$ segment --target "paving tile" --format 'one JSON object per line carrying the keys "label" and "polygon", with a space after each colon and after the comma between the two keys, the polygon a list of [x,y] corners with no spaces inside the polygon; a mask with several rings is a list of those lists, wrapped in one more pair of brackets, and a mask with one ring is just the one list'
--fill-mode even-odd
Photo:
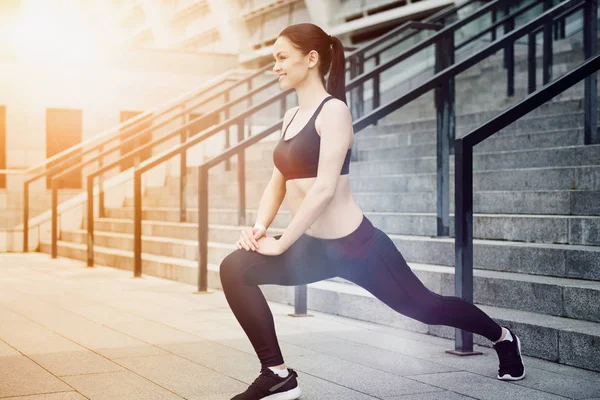
{"label": "paving tile", "polygon": [[16,350],[12,347],[3,341],[0,335],[0,357],[15,356],[17,356],[21,354]]}
{"label": "paving tile", "polygon": [[4,397],[47,393],[52,392],[73,390],[74,389],[58,378],[54,376],[36,363],[24,356],[10,356],[0,357],[0,394],[0,398]]}
{"label": "paving tile", "polygon": [[450,372],[448,373],[442,373],[410,376],[411,380],[412,379],[454,392],[479,399],[486,400],[522,399],[535,400],[552,400],[564,399],[564,397],[555,395],[550,393],[521,386],[514,383],[500,381],[494,378],[486,377],[468,372]]}
{"label": "paving tile", "polygon": [[67,383],[88,398],[94,400],[180,400],[184,398],[136,374],[129,371],[119,372],[81,375],[66,377],[64,379]]}
{"label": "paving tile", "polygon": [[193,362],[174,355],[167,356],[143,357],[117,360],[121,365],[153,382],[178,394],[184,397],[188,397],[194,395],[203,395],[230,392],[234,390],[244,391],[247,386],[246,384],[217,372],[210,368],[205,367]]}
{"label": "paving tile", "polygon": [[383,400],[462,400],[473,399],[472,397],[468,397],[460,394],[448,391],[436,391],[438,392],[423,393],[406,395],[400,396],[384,397]]}
{"label": "paving tile", "polygon": [[[583,399],[592,396],[600,396],[600,379],[595,381],[587,379],[583,379],[581,376],[561,374],[558,368],[555,372],[535,367],[538,365],[544,366],[549,365],[559,365],[547,362],[538,363],[537,360],[530,357],[525,357],[524,361],[526,368],[526,379],[513,383],[517,385],[540,390],[562,396],[575,399]],[[431,360],[434,362],[452,366],[461,370],[467,371],[487,377],[494,378],[497,372],[497,356],[490,354],[485,356],[460,357],[449,355]],[[561,366],[579,371],[582,376],[591,371],[578,370],[571,367]]]}
{"label": "paving tile", "polygon": [[291,361],[298,371],[313,375],[338,384],[362,393],[377,397],[414,393],[420,393],[429,391],[438,390],[426,384],[422,384],[416,381],[408,379],[386,372],[360,365],[323,354],[316,353],[311,356],[302,356],[296,357]]}
{"label": "paving tile", "polygon": [[11,322],[0,324],[0,338],[5,342],[18,349],[22,353],[42,366],[54,375],[59,376],[87,373],[96,373],[123,370],[120,366],[101,356],[15,313],[0,309],[0,320]]}
{"label": "paving tile", "polygon": [[377,398],[361,392],[357,391],[333,381],[326,380],[320,377],[304,373],[300,373],[298,379],[299,384],[302,391],[302,395],[299,399],[314,400],[331,400],[335,399],[360,400],[373,400]]}
{"label": "paving tile", "polygon": [[333,337],[321,337],[321,340],[310,341],[315,333],[308,336],[300,335],[293,336],[289,335],[284,337],[282,340],[292,342],[304,347],[305,346],[316,352],[325,354],[358,364],[385,371],[398,375],[409,375],[423,373],[429,373],[455,371],[458,369],[452,367],[444,366],[419,358],[397,353],[363,344],[359,344],[339,338]]}
{"label": "paving tile", "polygon": [[44,394],[27,396],[19,396],[15,397],[11,396],[12,397],[1,398],[4,400],[85,400],[86,398],[80,394],[74,391],[70,391],[68,392],[64,392]]}

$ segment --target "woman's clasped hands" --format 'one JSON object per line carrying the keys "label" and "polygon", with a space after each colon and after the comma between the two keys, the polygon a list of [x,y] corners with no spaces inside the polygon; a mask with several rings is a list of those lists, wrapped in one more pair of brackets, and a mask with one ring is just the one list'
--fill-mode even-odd
{"label": "woman's clasped hands", "polygon": [[236,243],[238,249],[244,249],[248,251],[256,251],[260,254],[272,256],[281,254],[284,250],[281,245],[280,241],[272,237],[267,237],[265,234],[265,230],[259,227],[248,227],[241,229],[240,238]]}

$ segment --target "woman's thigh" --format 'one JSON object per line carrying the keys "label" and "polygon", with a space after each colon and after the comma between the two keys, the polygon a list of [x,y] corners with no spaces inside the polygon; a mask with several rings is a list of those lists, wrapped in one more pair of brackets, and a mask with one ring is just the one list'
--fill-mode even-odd
{"label": "woman's thigh", "polygon": [[412,271],[401,254],[392,241],[384,232],[379,231],[376,240],[372,243],[366,256],[349,265],[347,269],[340,269],[340,276],[359,285],[392,308],[406,315],[412,315],[417,305],[425,306],[435,297],[433,293],[429,291]]}
{"label": "woman's thigh", "polygon": [[[336,276],[335,263],[327,257],[327,252],[319,244],[301,237],[295,242],[282,254],[275,256],[268,256],[255,252],[242,249],[237,249],[226,257],[221,264],[221,270],[227,269],[229,274],[238,274],[245,284],[254,285],[272,284],[276,285],[291,286],[301,285],[328,279]],[[276,240],[282,235],[275,236]]]}

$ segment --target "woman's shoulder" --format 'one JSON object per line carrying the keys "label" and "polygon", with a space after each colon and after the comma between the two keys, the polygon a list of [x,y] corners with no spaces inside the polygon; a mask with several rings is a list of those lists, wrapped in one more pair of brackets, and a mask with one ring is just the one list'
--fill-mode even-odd
{"label": "woman's shoulder", "polygon": [[330,99],[324,104],[322,109],[322,113],[326,114],[330,114],[332,113],[337,115],[341,114],[342,115],[349,114],[350,110],[346,103],[339,99],[334,97]]}

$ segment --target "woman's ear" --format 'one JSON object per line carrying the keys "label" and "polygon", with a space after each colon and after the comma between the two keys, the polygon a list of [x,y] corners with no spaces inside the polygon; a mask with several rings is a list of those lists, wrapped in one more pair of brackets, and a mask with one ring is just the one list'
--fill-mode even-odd
{"label": "woman's ear", "polygon": [[319,55],[317,51],[313,50],[312,50],[307,54],[308,60],[308,67],[311,68],[315,67],[318,63],[319,59]]}

